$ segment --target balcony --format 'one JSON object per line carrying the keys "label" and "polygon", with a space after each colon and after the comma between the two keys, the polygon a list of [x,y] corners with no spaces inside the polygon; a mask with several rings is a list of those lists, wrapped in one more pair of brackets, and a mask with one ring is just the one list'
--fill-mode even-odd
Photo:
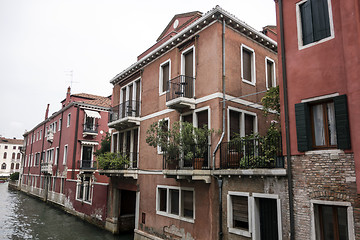
{"label": "balcony", "polygon": [[195,83],[195,78],[183,75],[179,75],[169,81],[169,89],[166,94],[166,106],[169,108],[175,109],[179,110],[185,108],[195,109],[194,89]]}
{"label": "balcony", "polygon": [[92,124],[83,124],[83,137],[90,136],[97,136],[98,134],[98,125]]}
{"label": "balcony", "polygon": [[198,180],[202,180],[207,183],[211,183],[211,156],[210,154],[211,146],[212,145],[208,144],[206,149],[199,145],[189,146],[179,158],[171,160],[165,152],[163,155],[163,173],[166,177],[179,179]]}
{"label": "balcony", "polygon": [[85,171],[91,171],[91,172],[97,169],[97,162],[92,160],[78,160],[78,164],[77,167],[82,170]]}
{"label": "balcony", "polygon": [[54,132],[52,130],[48,130],[46,137],[47,137],[47,141],[52,142],[53,142],[54,136]]}
{"label": "balcony", "polygon": [[[98,173],[103,174],[109,177],[121,177],[137,179],[138,177],[138,158],[139,154],[136,152],[122,152],[120,153],[114,153],[119,157],[114,157],[116,158],[115,160],[104,163],[103,166],[99,165],[99,169],[101,167],[103,168]],[[118,159],[126,159],[126,163],[125,163]]]}
{"label": "balcony", "polygon": [[286,175],[286,171],[284,167],[284,158],[282,154],[281,137],[270,140],[265,137],[256,137],[254,138],[246,138],[236,141],[222,143],[220,149],[220,168],[214,171],[215,175],[275,175],[283,176]]}
{"label": "balcony", "polygon": [[46,162],[42,162],[41,165],[41,172],[44,174],[48,174],[52,175],[52,163]]}
{"label": "balcony", "polygon": [[119,130],[128,128],[133,127],[137,125],[140,125],[140,106],[141,102],[139,101],[127,101],[124,103],[122,103],[112,108],[112,110],[110,113],[108,126],[111,127],[115,128]]}

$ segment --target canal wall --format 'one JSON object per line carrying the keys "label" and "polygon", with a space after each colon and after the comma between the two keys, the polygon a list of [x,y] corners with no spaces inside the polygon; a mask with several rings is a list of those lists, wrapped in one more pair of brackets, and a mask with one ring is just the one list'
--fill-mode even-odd
{"label": "canal wall", "polygon": [[18,180],[9,180],[8,184],[8,188],[11,189],[16,190],[20,190],[19,186],[18,185]]}

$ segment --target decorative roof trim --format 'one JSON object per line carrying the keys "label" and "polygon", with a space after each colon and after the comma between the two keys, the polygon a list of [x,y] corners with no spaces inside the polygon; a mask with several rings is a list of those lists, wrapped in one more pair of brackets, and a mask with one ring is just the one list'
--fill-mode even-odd
{"label": "decorative roof trim", "polygon": [[186,40],[191,36],[195,35],[208,25],[217,20],[223,19],[227,25],[238,31],[249,38],[250,38],[272,51],[277,51],[277,42],[268,37],[259,31],[250,26],[233,15],[224,10],[219,6],[217,6],[205,14],[200,18],[181,31],[173,37],[168,40],[155,49],[145,56],[121,72],[109,81],[114,85],[130,76],[134,73],[138,71],[151,62],[164,54],[174,47]]}

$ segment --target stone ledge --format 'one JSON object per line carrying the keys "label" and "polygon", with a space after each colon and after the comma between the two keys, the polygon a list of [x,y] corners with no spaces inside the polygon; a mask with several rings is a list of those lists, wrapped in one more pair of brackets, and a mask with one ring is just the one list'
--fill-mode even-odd
{"label": "stone ledge", "polygon": [[223,176],[230,175],[234,175],[253,176],[286,176],[287,174],[286,169],[281,169],[283,168],[279,169],[229,169],[215,170],[213,171],[213,175],[225,175]]}

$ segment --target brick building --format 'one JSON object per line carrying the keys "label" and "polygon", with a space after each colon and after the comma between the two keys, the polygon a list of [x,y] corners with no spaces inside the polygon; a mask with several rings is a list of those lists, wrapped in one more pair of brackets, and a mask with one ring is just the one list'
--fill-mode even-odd
{"label": "brick building", "polygon": [[21,190],[44,200],[60,205],[66,211],[97,224],[103,227],[106,217],[106,208],[108,184],[108,177],[99,175],[97,168],[97,163],[93,152],[100,148],[99,144],[108,131],[108,113],[111,101],[109,97],[103,97],[90,94],[71,94],[69,86],[65,99],[61,102],[62,108],[48,117],[49,105],[46,111],[45,119],[32,129],[24,134],[24,153],[20,184]]}
{"label": "brick building", "polygon": [[[360,83],[359,79],[360,73],[360,2],[356,0],[341,1],[335,0],[296,0],[284,1],[278,0],[277,5],[278,26],[283,30],[279,50],[279,71],[280,79],[284,79],[284,83],[280,81],[283,133],[285,129],[287,116],[289,133],[287,153],[291,158],[292,187],[295,239],[360,239],[360,215],[359,200],[360,184],[359,180],[360,168]],[[283,138],[284,147],[286,144],[286,138],[284,133]],[[289,105],[286,109],[286,99]]]}
{"label": "brick building", "polygon": [[0,177],[9,177],[12,173],[16,172],[20,172],[21,164],[21,155],[20,148],[21,148],[23,144],[23,140],[14,138],[12,139],[1,137],[0,140]]}
{"label": "brick building", "polygon": [[[135,228],[135,239],[181,238],[192,239],[218,239],[222,236],[226,239],[259,239],[267,233],[270,239],[287,239],[289,230],[286,170],[281,155],[276,156],[276,160],[264,159],[261,163],[260,143],[250,140],[251,147],[240,145],[229,147],[229,143],[236,134],[243,136],[255,133],[265,135],[273,116],[264,117],[260,101],[267,89],[277,85],[277,43],[272,38],[276,39],[276,28],[269,26],[266,32],[271,33],[271,38],[253,28],[217,6],[205,14],[194,12],[175,15],[158,38],[156,43],[138,57],[137,61],[112,79],[113,88],[112,111],[108,126],[112,129],[112,151],[125,154],[131,162],[121,169],[99,170],[110,178],[107,219],[106,228],[115,233]],[[174,166],[170,167],[161,148],[150,147],[145,141],[150,124],[162,121],[171,129],[176,121],[189,122],[196,127],[207,126],[214,129],[220,129],[221,133],[211,135],[202,167],[198,167],[196,157],[186,162],[184,157],[180,157]],[[249,163],[249,157],[256,160],[255,166]]]}

